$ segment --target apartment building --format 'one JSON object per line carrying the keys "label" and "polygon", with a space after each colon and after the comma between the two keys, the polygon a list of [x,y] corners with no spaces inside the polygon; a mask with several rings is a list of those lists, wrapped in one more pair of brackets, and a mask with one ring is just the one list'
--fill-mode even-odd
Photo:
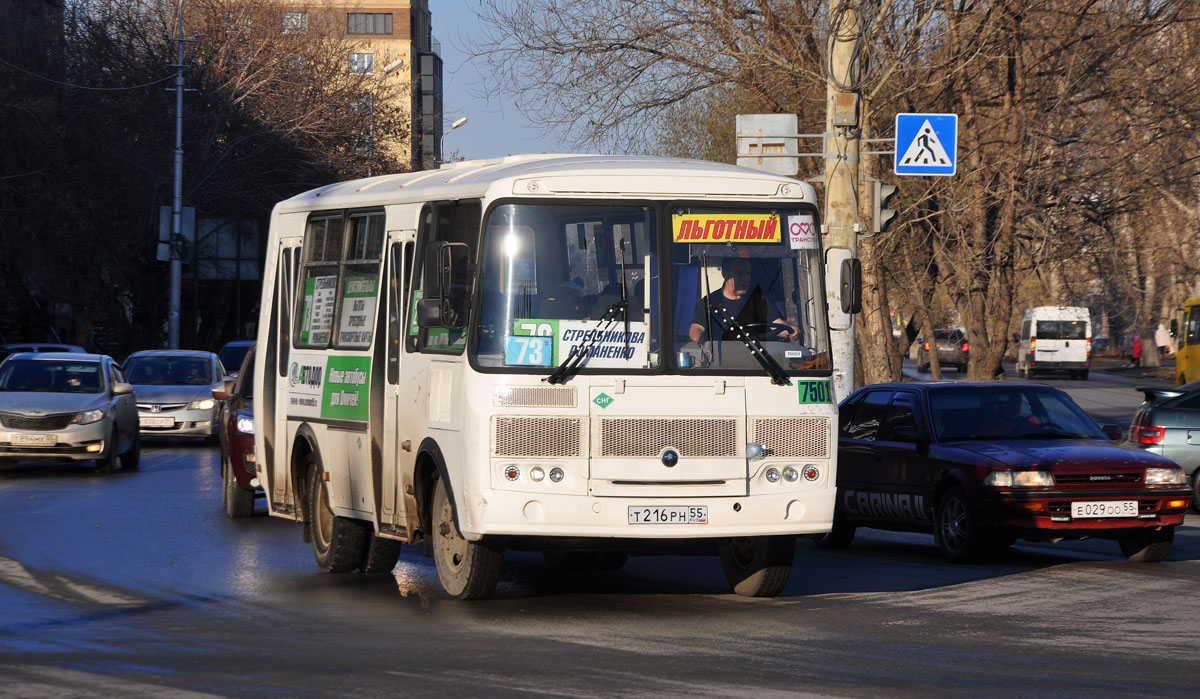
{"label": "apartment building", "polygon": [[[376,149],[411,165],[412,170],[435,168],[441,160],[442,110],[442,62],[439,54],[440,48],[432,36],[431,14],[428,0],[285,0],[296,9],[285,10],[281,29],[286,33],[305,33],[319,26],[343,27],[354,48],[346,57],[347,71],[372,75],[378,82],[395,80],[402,84],[398,91],[395,85],[386,93],[406,102],[411,119],[411,134],[402,143],[391,139],[374,143]],[[334,21],[329,23],[309,21],[317,13],[331,13]]]}

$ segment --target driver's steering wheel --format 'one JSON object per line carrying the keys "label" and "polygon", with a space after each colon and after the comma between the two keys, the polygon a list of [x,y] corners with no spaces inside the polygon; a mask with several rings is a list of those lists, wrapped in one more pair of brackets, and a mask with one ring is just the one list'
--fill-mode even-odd
{"label": "driver's steering wheel", "polygon": [[786,333],[790,335],[795,330],[790,326],[782,323],[772,322],[754,322],[743,324],[743,328],[748,332],[754,334],[760,333],[765,334],[773,334]]}

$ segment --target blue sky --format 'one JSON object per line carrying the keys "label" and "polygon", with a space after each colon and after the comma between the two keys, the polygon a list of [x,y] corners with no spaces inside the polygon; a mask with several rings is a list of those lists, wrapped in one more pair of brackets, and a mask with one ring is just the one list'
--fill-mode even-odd
{"label": "blue sky", "polygon": [[511,98],[498,102],[476,97],[482,79],[481,66],[464,55],[463,47],[481,35],[480,22],[475,14],[478,4],[475,0],[431,0],[433,38],[440,42],[443,62],[444,122],[446,128],[462,115],[468,117],[468,123],[446,136],[444,144],[447,155],[457,152],[467,159],[487,158],[513,154],[549,152],[571,152],[570,147],[557,145],[556,137],[540,135],[517,110]]}

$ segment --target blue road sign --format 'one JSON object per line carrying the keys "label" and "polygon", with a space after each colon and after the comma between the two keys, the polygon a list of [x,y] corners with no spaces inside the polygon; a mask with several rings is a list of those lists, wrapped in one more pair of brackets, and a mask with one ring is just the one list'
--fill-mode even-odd
{"label": "blue road sign", "polygon": [[956,171],[958,117],[954,114],[924,114],[903,113],[896,114],[894,172],[898,175],[952,176]]}

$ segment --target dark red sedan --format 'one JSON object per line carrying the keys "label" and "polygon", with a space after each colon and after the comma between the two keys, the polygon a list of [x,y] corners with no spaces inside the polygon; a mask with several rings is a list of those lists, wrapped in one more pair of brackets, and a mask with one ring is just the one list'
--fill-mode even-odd
{"label": "dark red sedan", "polygon": [[841,403],[837,475],[838,497],[832,532],[817,541],[828,548],[849,546],[856,527],[931,532],[945,555],[955,562],[975,561],[1004,550],[1018,538],[1040,541],[1097,537],[1117,540],[1124,555],[1135,561],[1160,561],[1170,550],[1176,526],[1182,523],[1191,495],[1184,473],[1173,461],[1112,441],[1120,435],[1117,426],[1100,427],[1063,392],[1039,383],[883,383],[860,388]]}
{"label": "dark red sedan", "polygon": [[257,477],[253,414],[253,374],[255,353],[253,347],[246,354],[236,379],[227,379],[212,389],[213,398],[220,402],[218,421],[218,430],[222,461],[223,495],[223,504],[226,514],[232,518],[250,517],[253,513],[255,497],[263,497]]}

